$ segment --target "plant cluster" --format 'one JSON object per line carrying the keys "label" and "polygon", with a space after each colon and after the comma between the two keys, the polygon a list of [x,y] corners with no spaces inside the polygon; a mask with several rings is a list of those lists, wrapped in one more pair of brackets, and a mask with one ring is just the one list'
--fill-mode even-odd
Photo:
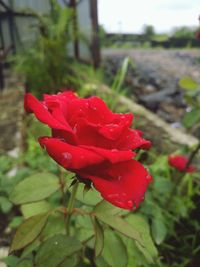
{"label": "plant cluster", "polygon": [[23,49],[10,59],[15,71],[23,76],[25,80],[26,91],[32,92],[38,96],[48,92],[55,93],[64,88],[80,88],[84,82],[93,76],[91,67],[83,63],[77,63],[73,56],[73,45],[74,38],[78,38],[87,44],[87,41],[83,34],[77,31],[77,36],[75,36],[73,20],[74,13],[72,9],[68,7],[62,7],[56,0],[51,0],[51,5],[52,7],[50,13],[41,15],[36,13],[31,13],[37,22],[33,28],[37,33],[37,37],[34,43]]}
{"label": "plant cluster", "polygon": [[[2,163],[5,167],[1,177],[1,193],[10,205],[8,210],[5,204],[1,202],[1,210],[10,216],[14,216],[8,228],[17,228],[11,247],[11,255],[4,260],[9,267],[20,266],[68,266],[95,266],[99,267],[110,266],[138,267],[157,266],[186,266],[190,261],[190,257],[196,255],[199,249],[197,240],[193,240],[192,250],[190,240],[191,233],[182,233],[182,237],[177,234],[183,224],[188,225],[189,220],[190,226],[197,233],[199,229],[196,219],[190,220],[190,212],[195,208],[194,196],[199,195],[200,191],[198,172],[184,172],[191,167],[186,160],[181,163],[182,168],[180,173],[180,163],[169,163],[166,155],[158,155],[155,151],[139,152],[136,159],[142,161],[145,154],[149,157],[144,163],[154,177],[154,181],[150,185],[143,202],[138,210],[132,212],[118,208],[105,201],[95,189],[90,187],[89,180],[77,188],[78,181],[82,177],[75,178],[74,173],[68,172],[54,163],[36,144],[36,138],[41,135],[50,135],[48,129],[33,121],[29,129],[28,150],[21,160],[23,164],[14,176],[5,180],[5,176],[11,166],[12,160],[2,158]],[[180,241],[184,241],[179,250],[176,246]],[[53,99],[48,98],[48,105],[53,105]],[[47,143],[47,152],[51,155]],[[52,155],[57,161],[60,160]],[[180,252],[183,248],[184,254]],[[59,162],[63,166],[63,162]]]}

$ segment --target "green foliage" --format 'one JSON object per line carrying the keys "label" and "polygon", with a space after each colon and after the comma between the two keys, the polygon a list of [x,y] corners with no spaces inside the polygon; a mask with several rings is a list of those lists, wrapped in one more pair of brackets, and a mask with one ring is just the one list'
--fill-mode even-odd
{"label": "green foliage", "polygon": [[112,231],[105,230],[105,244],[103,248],[102,255],[102,256],[107,264],[110,266],[122,267],[126,267],[127,265],[127,252],[126,247],[121,238],[116,234]]}
{"label": "green foliage", "polygon": [[184,89],[189,90],[191,89],[192,90],[196,89],[198,85],[192,78],[188,77],[186,77],[182,78],[179,82],[179,86]]}
{"label": "green foliage", "polygon": [[[91,75],[91,71],[92,67],[88,67],[87,65],[79,63],[73,58],[73,52],[71,46],[75,38],[73,28],[73,18],[74,14],[71,8],[60,6],[57,1],[51,1],[52,8],[50,14],[44,15],[37,14],[33,12],[32,13],[36,21],[35,25],[36,29],[34,29],[37,33],[37,38],[35,42],[20,52],[15,56],[11,58],[11,63],[13,64],[14,70],[24,76],[26,85],[28,91],[33,92],[35,96],[40,96],[45,93],[54,93],[66,88],[74,88],[78,89],[82,87],[83,81],[88,80]],[[81,33],[77,32],[76,38],[80,38],[83,42],[87,42],[86,38]]]}
{"label": "green foliage", "polygon": [[181,38],[194,39],[195,34],[195,30],[188,27],[182,26],[184,27],[179,27],[174,29],[172,36],[177,38]]}
{"label": "green foliage", "polygon": [[118,102],[118,99],[119,95],[126,95],[127,93],[127,91],[124,84],[125,84],[126,75],[127,75],[129,68],[135,69],[135,65],[133,61],[133,60],[128,57],[125,57],[123,61],[120,68],[119,69],[111,82],[111,88],[113,92],[113,97],[106,98],[106,101],[109,107],[113,110],[115,110]]}
{"label": "green foliage", "polygon": [[77,252],[82,249],[81,243],[77,240],[71,237],[67,237],[66,235],[63,235],[59,234],[61,235],[56,235],[45,241],[41,246],[39,250],[35,260],[36,266],[40,267],[44,267],[48,266],[51,267],[60,266],[63,262],[67,260],[67,258],[76,252]]}
{"label": "green foliage", "polygon": [[185,92],[184,97],[186,102],[190,107],[191,108],[185,115],[183,119],[183,123],[186,128],[193,134],[197,135],[197,137],[200,137],[200,85],[191,78],[189,77],[183,77],[179,82],[179,86],[185,90]]}
{"label": "green foliage", "polygon": [[151,25],[145,25],[143,28],[143,34],[146,40],[150,40],[154,38],[153,37],[155,36],[155,31],[153,26]]}
{"label": "green foliage", "polygon": [[21,224],[19,228],[18,228],[14,237],[12,243],[10,250],[10,252],[15,251],[13,250],[18,250],[23,248],[34,240],[40,233],[45,225],[49,215],[49,213],[43,213],[31,217]]}
{"label": "green foliage", "polygon": [[95,257],[98,257],[101,253],[104,247],[104,234],[103,229],[101,225],[98,221],[99,220],[94,219],[94,223],[95,237]]}
{"label": "green foliage", "polygon": [[58,190],[60,186],[57,177],[49,173],[39,173],[31,176],[25,179],[21,182],[17,184],[10,196],[10,200],[15,204],[23,204],[37,201],[42,200],[48,197],[53,193]]}

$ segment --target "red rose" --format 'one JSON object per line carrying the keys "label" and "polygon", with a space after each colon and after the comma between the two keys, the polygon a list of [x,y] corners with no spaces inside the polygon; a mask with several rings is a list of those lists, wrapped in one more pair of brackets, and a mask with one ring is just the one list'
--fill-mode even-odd
{"label": "red rose", "polygon": [[200,41],[200,31],[198,31],[196,35],[196,39]]}
{"label": "red rose", "polygon": [[195,171],[195,168],[191,165],[186,169],[188,170],[185,170],[187,163],[188,165],[188,160],[185,156],[181,155],[170,155],[168,158],[169,165],[173,167],[182,172],[183,171],[187,171],[185,172],[191,173]]}
{"label": "red rose", "polygon": [[134,130],[130,128],[133,118],[133,114],[119,114],[111,112],[103,101],[97,97],[91,97],[87,99],[78,98],[73,92],[69,91],[55,95],[44,95],[44,99],[41,103],[35,97],[30,94],[26,94],[24,104],[26,111],[34,113],[38,120],[48,125],[52,130],[52,137],[40,137],[39,140],[41,146],[47,150],[47,152],[58,164],[80,176],[82,181],[89,179],[105,199],[114,205],[126,209],[133,209],[139,206],[144,197],[144,194],[150,181],[152,180],[146,169],[137,161],[132,158],[136,155],[132,150],[139,148],[148,149],[152,143],[142,138],[142,133],[138,130]]}

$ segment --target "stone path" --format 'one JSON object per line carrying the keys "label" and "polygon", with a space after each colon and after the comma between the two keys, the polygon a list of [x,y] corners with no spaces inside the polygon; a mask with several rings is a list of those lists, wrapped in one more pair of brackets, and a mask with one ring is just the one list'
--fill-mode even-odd
{"label": "stone path", "polygon": [[181,126],[180,122],[187,108],[183,98],[183,90],[178,86],[179,79],[185,76],[189,76],[200,83],[200,64],[197,59],[200,58],[200,49],[192,50],[183,50],[143,49],[105,49],[102,53],[105,69],[113,75],[114,71],[120,68],[121,63],[124,57],[128,56],[133,59],[136,65],[136,71],[129,71],[127,76],[126,83],[131,89],[132,93],[136,96],[138,102],[144,104],[145,106],[153,111],[166,121],[172,124],[176,127]]}

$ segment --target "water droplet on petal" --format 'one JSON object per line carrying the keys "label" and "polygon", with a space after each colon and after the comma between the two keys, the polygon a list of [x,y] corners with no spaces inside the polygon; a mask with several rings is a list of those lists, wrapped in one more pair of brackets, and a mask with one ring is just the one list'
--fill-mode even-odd
{"label": "water droplet on petal", "polygon": [[118,150],[116,149],[111,149],[111,152],[118,152]]}
{"label": "water droplet on petal", "polygon": [[132,200],[128,200],[127,202],[127,206],[132,209],[133,208],[134,210],[133,201]]}
{"label": "water droplet on petal", "polygon": [[146,177],[147,180],[151,181],[152,179],[152,177],[149,173]]}
{"label": "water droplet on petal", "polygon": [[96,111],[97,109],[97,107],[93,106],[91,106],[92,109]]}
{"label": "water droplet on petal", "polygon": [[122,177],[120,174],[117,178],[118,180],[119,181],[120,181]]}
{"label": "water droplet on petal", "polygon": [[125,203],[121,201],[117,200],[115,200],[116,205],[122,207],[122,208],[125,207]]}
{"label": "water droplet on petal", "polygon": [[65,153],[62,153],[64,159],[67,160],[71,160],[72,159],[72,155],[69,153],[67,152],[63,152]]}
{"label": "water droplet on petal", "polygon": [[108,197],[110,199],[118,198],[119,196],[119,194],[109,194]]}
{"label": "water droplet on petal", "polygon": [[73,128],[73,130],[76,134],[77,130],[77,124],[75,124]]}

